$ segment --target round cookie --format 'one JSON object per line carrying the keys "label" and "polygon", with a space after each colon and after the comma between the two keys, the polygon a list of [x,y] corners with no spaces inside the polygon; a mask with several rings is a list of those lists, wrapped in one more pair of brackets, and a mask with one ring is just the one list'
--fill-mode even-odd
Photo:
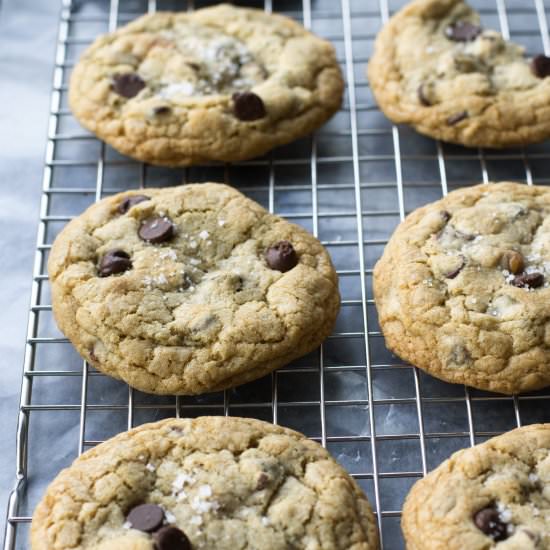
{"label": "round cookie", "polygon": [[478,14],[461,0],[415,0],[393,16],[377,37],[373,54],[368,67],[368,79],[375,98],[385,115],[394,122],[410,124],[419,132],[435,138],[472,147],[505,147],[527,144],[547,139],[550,135],[550,59],[540,54],[533,59],[524,58],[524,48],[506,40],[497,32],[480,28]]}
{"label": "round cookie", "polygon": [[319,241],[302,228],[272,214],[231,187],[219,184],[191,184],[177,187],[126,192],[109,197],[92,206],[65,227],[53,244],[48,265],[54,315],[60,328],[88,362],[100,370],[145,392],[161,394],[195,394],[228,388],[257,378],[313,350],[330,334],[339,309],[339,297],[337,276],[328,254]]}
{"label": "round cookie", "polygon": [[[85,453],[53,481],[34,513],[32,524],[32,550],[153,550],[153,541],[157,542],[156,550],[236,550],[315,550],[374,550],[378,548],[378,537],[374,518],[366,497],[356,483],[321,446],[297,432],[257,420],[232,417],[201,417],[196,419],[170,419],[144,425],[115,437]],[[187,538],[189,546],[160,546],[157,541],[163,524],[180,530],[180,539]]]}
{"label": "round cookie", "polygon": [[487,390],[509,394],[536,389],[550,384],[550,247],[550,188],[512,183],[499,183],[459,189],[440,200],[414,211],[396,229],[374,271],[374,290],[380,324],[388,347],[399,356],[438,378]]}
{"label": "round cookie", "polygon": [[261,155],[273,148],[304,136],[316,129],[340,108],[343,91],[343,80],[333,46],[309,32],[292,19],[260,10],[240,8],[225,4],[190,12],[160,12],[144,16],[110,34],[99,37],[83,54],[71,76],[69,98],[71,109],[81,124],[122,153],[152,164],[178,166],[213,161],[237,161]]}
{"label": "round cookie", "polygon": [[493,548],[503,550],[544,550],[550,548],[550,424],[537,424],[513,430],[474,447],[457,452],[424,478],[416,483],[407,497],[403,510],[402,525],[408,550],[488,550]]}

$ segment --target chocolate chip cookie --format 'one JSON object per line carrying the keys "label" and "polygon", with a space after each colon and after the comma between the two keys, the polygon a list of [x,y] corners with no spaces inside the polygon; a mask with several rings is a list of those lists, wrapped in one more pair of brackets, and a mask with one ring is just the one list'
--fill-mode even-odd
{"label": "chocolate chip cookie", "polygon": [[472,448],[457,452],[427,476],[414,485],[406,500],[403,512],[402,525],[409,550],[487,550],[495,548],[505,550],[544,550],[550,548],[550,424],[539,424],[516,429]]}
{"label": "chocolate chip cookie", "polygon": [[219,184],[193,184],[178,187],[126,192],[109,197],[92,206],[64,228],[53,244],[48,264],[53,312],[59,326],[86,360],[98,369],[143,391],[161,394],[195,394],[228,388],[259,377],[315,349],[331,331],[339,309],[338,281],[330,257],[319,241],[302,228],[273,215],[231,187]]}
{"label": "chocolate chip cookie", "polygon": [[197,419],[171,419],[145,425],[117,436],[85,453],[53,481],[34,513],[32,525],[32,550],[212,550],[307,550],[377,550],[378,539],[374,518],[367,500],[357,483],[342,469],[320,445],[291,430],[256,420],[226,417],[202,417]]}
{"label": "chocolate chip cookie", "polygon": [[374,270],[374,290],[380,324],[389,348],[404,359],[443,380],[508,394],[541,388],[550,384],[550,188],[512,183],[499,183],[460,189],[440,200],[414,211],[396,230]]}
{"label": "chocolate chip cookie", "polygon": [[472,147],[505,147],[528,144],[546,139],[550,136],[550,59],[539,53],[532,58],[525,56],[523,47],[505,40],[500,33],[481,27],[478,14],[461,0],[415,0],[397,13],[380,32],[376,40],[374,53],[368,68],[368,76],[371,88],[382,111],[394,122],[410,124],[419,132],[435,138]]}
{"label": "chocolate chip cookie", "polygon": [[120,152],[145,162],[170,166],[187,165],[209,161],[237,161],[261,155],[273,148],[306,135],[324,123],[340,106],[343,90],[343,81],[333,46],[307,31],[296,22],[284,16],[227,5],[220,5],[187,13],[160,12],[144,16],[112,33],[100,37],[87,49],[74,69],[70,83],[69,98],[72,111],[81,124]]}

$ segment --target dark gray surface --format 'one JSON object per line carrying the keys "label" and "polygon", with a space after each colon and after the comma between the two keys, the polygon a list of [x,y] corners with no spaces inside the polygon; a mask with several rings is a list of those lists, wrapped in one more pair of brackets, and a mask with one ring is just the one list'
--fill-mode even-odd
{"label": "dark gray surface", "polygon": [[2,210],[0,217],[0,257],[2,261],[2,274],[0,280],[0,456],[0,534],[4,531],[5,507],[9,491],[13,485],[15,469],[15,434],[32,272],[47,126],[50,91],[59,5],[56,0],[5,0],[0,6],[0,203]]}

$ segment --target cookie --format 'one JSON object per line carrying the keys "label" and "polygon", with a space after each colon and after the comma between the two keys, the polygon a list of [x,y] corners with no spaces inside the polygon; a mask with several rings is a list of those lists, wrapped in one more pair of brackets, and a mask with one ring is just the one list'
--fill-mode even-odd
{"label": "cookie", "polygon": [[368,69],[369,82],[375,98],[385,115],[396,123],[410,124],[419,132],[435,138],[472,147],[489,147],[496,148],[523,145],[543,140],[550,137],[550,59],[541,54],[533,58],[525,57],[523,47],[506,40],[497,31],[481,28],[478,14],[461,0],[415,0],[397,13],[379,33]]}
{"label": "cookie", "polygon": [[516,429],[469,449],[462,450],[454,454],[426,477],[415,484],[407,497],[403,510],[402,525],[408,550],[488,550],[494,548],[505,550],[542,550],[550,548],[550,424],[539,424]]}
{"label": "cookie", "polygon": [[144,425],[115,437],[85,453],[51,483],[32,518],[32,550],[171,550],[288,550],[374,550],[378,548],[378,537],[372,512],[365,496],[358,485],[321,446],[297,432],[257,420],[232,417],[202,417],[195,419],[170,419]]}
{"label": "cookie", "polygon": [[110,34],[99,37],[82,55],[71,76],[69,98],[72,111],[82,125],[120,152],[142,161],[159,165],[178,166],[213,161],[237,161],[261,155],[273,148],[304,136],[316,129],[340,108],[343,91],[343,80],[333,46],[307,31],[298,23],[286,17],[257,10],[221,5],[191,12],[160,12],[144,16]]}
{"label": "cookie", "polygon": [[380,324],[388,347],[399,356],[438,378],[487,390],[509,394],[541,388],[550,384],[550,287],[550,188],[512,183],[499,183],[459,189],[440,200],[414,211],[396,229],[374,269],[374,290]]}
{"label": "cookie", "polygon": [[315,349],[331,331],[339,309],[338,281],[330,257],[319,241],[302,228],[277,217],[229,186],[218,184],[192,184],[177,187],[126,192],[103,199],[68,224],[56,238],[49,257],[48,270],[51,284],[53,313],[60,328],[87,361],[101,371],[145,392],[161,394],[195,394],[228,388],[259,377]]}

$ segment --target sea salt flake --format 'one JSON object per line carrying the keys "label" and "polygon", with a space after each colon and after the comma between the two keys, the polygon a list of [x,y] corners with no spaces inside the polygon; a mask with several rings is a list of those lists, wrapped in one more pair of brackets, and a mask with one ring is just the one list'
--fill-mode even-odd
{"label": "sea salt flake", "polygon": [[221,228],[222,227],[225,225],[226,221],[222,219],[218,220],[218,224]]}
{"label": "sea salt flake", "polygon": [[166,259],[168,258],[174,260],[174,261],[177,260],[177,256],[176,252],[172,249],[168,249],[161,252],[160,257],[162,259]]}
{"label": "sea salt flake", "polygon": [[194,525],[201,525],[203,521],[201,516],[197,515],[196,515],[191,518],[190,523]]}
{"label": "sea salt flake", "polygon": [[192,258],[188,261],[193,265],[197,265],[201,263],[199,259],[195,258]]}
{"label": "sea salt flake", "polygon": [[210,486],[208,485],[203,485],[199,487],[198,492],[199,496],[203,498],[207,498],[211,496],[212,496],[212,490]]}
{"label": "sea salt flake", "polygon": [[531,483],[535,483],[539,481],[539,477],[538,475],[534,473],[530,473],[528,477],[528,478]]}
{"label": "sea salt flake", "polygon": [[123,523],[122,527],[125,529],[131,529],[132,527],[131,523],[128,521],[127,521]]}
{"label": "sea salt flake", "polygon": [[209,236],[209,232],[205,230],[203,230],[199,233],[199,237],[204,240],[206,240]]}
{"label": "sea salt flake", "polygon": [[151,472],[155,471],[156,469],[154,465],[150,463],[149,462],[146,466],[146,469]]}
{"label": "sea salt flake", "polygon": [[172,488],[174,492],[180,491],[184,487],[185,483],[190,485],[194,484],[196,480],[191,476],[185,473],[179,473],[176,477],[172,483]]}
{"label": "sea salt flake", "polygon": [[166,510],[165,513],[165,517],[167,522],[171,524],[177,523],[176,522],[176,518],[171,512]]}
{"label": "sea salt flake", "polygon": [[270,525],[270,521],[268,517],[267,516],[263,516],[261,519],[262,524],[263,526],[267,526]]}

